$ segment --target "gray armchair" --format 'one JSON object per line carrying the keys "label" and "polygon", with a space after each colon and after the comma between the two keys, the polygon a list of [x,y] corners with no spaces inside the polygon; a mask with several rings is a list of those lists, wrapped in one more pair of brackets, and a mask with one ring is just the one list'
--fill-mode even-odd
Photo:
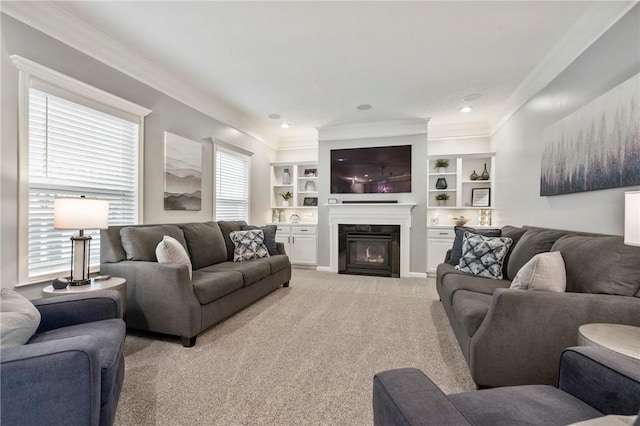
{"label": "gray armchair", "polygon": [[373,396],[374,425],[496,425],[565,425],[609,415],[636,415],[640,409],[640,360],[616,353],[603,348],[589,347],[575,347],[564,350],[560,363],[560,374],[558,387],[543,385],[531,385],[497,388],[456,394],[446,395],[420,370],[408,368],[386,371],[374,376]]}
{"label": "gray armchair", "polygon": [[31,301],[41,313],[41,323],[35,335],[25,345],[3,349],[0,355],[0,370],[1,400],[0,423],[10,425],[113,425],[118,400],[124,377],[124,357],[123,353],[126,328],[123,320],[120,296],[117,291],[101,291],[41,299]]}

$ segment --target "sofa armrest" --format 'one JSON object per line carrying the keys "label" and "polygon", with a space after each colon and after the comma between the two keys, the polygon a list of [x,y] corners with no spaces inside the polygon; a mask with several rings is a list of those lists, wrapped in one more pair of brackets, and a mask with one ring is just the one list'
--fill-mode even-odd
{"label": "sofa armrest", "polygon": [[445,257],[443,261],[443,263],[448,263],[451,258],[452,249],[448,249],[446,252]]}
{"label": "sofa armrest", "polygon": [[100,398],[101,386],[99,354],[96,339],[88,335],[23,345],[2,350],[2,361],[0,367],[0,381],[2,390],[0,423],[10,425],[62,424],[89,425],[98,425],[100,413]]}
{"label": "sofa armrest", "polygon": [[122,318],[123,315],[121,298],[119,292],[112,290],[103,290],[89,293],[79,294],[74,294],[38,299],[31,301],[41,314],[41,321],[37,333],[72,325],[115,318]]}
{"label": "sofa armrest", "polygon": [[479,329],[471,339],[469,351],[469,363],[473,378],[477,385],[486,386],[506,386],[526,384],[542,384],[557,385],[559,357],[564,349],[576,345],[579,325],[601,322],[640,325],[640,298],[600,294],[578,293],[562,293],[504,289],[500,288],[494,291],[489,310]]}
{"label": "sofa armrest", "polygon": [[285,247],[284,243],[278,242],[276,242],[276,243],[278,254],[287,255],[285,248]]}
{"label": "sofa armrest", "polygon": [[640,360],[599,347],[574,347],[564,351],[561,358],[560,367],[560,374],[558,387],[564,391],[571,394],[605,414],[636,415],[640,409]]}
{"label": "sofa armrest", "polygon": [[187,266],[174,264],[142,261],[126,261],[112,263],[101,263],[101,273],[125,278],[127,282],[127,326],[131,328],[153,331],[183,337],[192,337],[201,331],[201,307],[193,288]]}
{"label": "sofa armrest", "polygon": [[413,368],[405,368],[386,371],[374,375],[373,398],[374,426],[396,425],[471,425],[449,400],[445,394],[421,371]]}

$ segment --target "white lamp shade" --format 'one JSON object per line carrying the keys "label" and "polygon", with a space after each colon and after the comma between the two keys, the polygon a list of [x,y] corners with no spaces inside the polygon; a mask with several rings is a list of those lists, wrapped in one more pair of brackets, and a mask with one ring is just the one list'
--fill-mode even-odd
{"label": "white lamp shade", "polygon": [[625,192],[625,217],[624,240],[625,245],[640,246],[640,191]]}
{"label": "white lamp shade", "polygon": [[104,229],[108,228],[109,200],[102,200],[83,198],[58,198],[54,200],[54,229],[72,229],[76,230],[97,229]]}

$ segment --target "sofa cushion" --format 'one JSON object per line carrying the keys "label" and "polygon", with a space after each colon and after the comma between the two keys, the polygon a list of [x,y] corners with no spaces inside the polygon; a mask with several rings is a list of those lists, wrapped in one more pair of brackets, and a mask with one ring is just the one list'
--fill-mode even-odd
{"label": "sofa cushion", "polygon": [[446,263],[454,266],[458,265],[460,257],[462,256],[462,252],[463,238],[465,232],[473,232],[471,233],[492,237],[497,237],[501,236],[501,229],[478,229],[470,227],[463,227],[457,226],[454,227],[455,237],[451,251],[449,259]]}
{"label": "sofa cushion", "polygon": [[271,273],[271,267],[267,259],[259,259],[242,262],[229,262],[229,261],[217,264],[201,269],[202,272],[216,271],[236,271],[241,273],[243,277],[243,286],[247,287],[255,283],[264,278],[268,277]]}
{"label": "sofa cushion", "polygon": [[123,346],[125,341],[126,329],[125,322],[118,318],[104,320],[78,324],[71,326],[63,327],[39,333],[32,337],[27,344],[30,344],[51,341],[55,341],[66,338],[81,336],[89,336],[94,337],[98,346],[101,375],[101,401],[107,401],[111,397],[110,393],[116,382],[118,369],[123,351]]}
{"label": "sofa cushion", "polygon": [[192,278],[192,265],[188,253],[184,248],[175,238],[165,235],[160,243],[159,242],[156,248],[156,256],[159,263],[168,263],[182,265],[186,265],[188,268],[190,278]]}
{"label": "sofa cushion", "polygon": [[[443,265],[439,267],[439,273],[443,274],[442,282],[443,292],[441,296],[444,300],[445,296],[450,303],[452,303],[452,297],[457,291],[464,290],[490,295],[492,295],[496,288],[508,288],[510,284],[510,280],[499,280],[472,275],[455,270],[451,265]],[[444,268],[448,268],[446,272],[443,271]]]}
{"label": "sofa cushion", "polygon": [[508,265],[512,254],[515,248],[518,244],[522,236],[527,232],[527,228],[516,227],[508,225],[501,228],[501,232],[502,232],[500,236],[510,238],[514,241],[513,242],[508,251],[505,257],[503,265],[503,278],[508,278]]}
{"label": "sofa cushion", "polygon": [[192,223],[179,225],[184,234],[192,264],[195,270],[217,263],[226,261],[227,257],[226,247],[222,233],[219,226],[216,222],[209,222],[205,223]]}
{"label": "sofa cushion", "polygon": [[231,239],[235,245],[233,262],[240,262],[248,260],[264,258],[269,256],[268,250],[264,244],[264,234],[262,230],[258,229],[247,230],[235,231],[230,234]]}
{"label": "sofa cushion", "polygon": [[14,290],[3,288],[0,292],[0,347],[7,348],[23,345],[32,337],[40,325],[41,315],[37,308],[26,298]]}
{"label": "sofa cushion", "polygon": [[463,240],[463,253],[458,265],[456,268],[463,272],[490,278],[502,279],[502,267],[504,258],[512,241],[511,239],[498,237],[487,237],[469,232],[465,232]]}
{"label": "sofa cushion", "polygon": [[536,254],[550,251],[552,246],[558,239],[567,234],[567,231],[535,229],[528,229],[520,239],[517,245],[512,251],[507,268],[507,277],[512,280],[523,266]]}
{"label": "sofa cushion", "polygon": [[267,225],[260,227],[255,226],[251,225],[247,225],[242,228],[242,230],[259,229],[263,231],[264,235],[264,243],[270,255],[273,256],[279,254],[275,238],[276,237],[277,227],[276,225]]}
{"label": "sofa cushion", "polygon": [[225,242],[227,254],[226,261],[232,261],[234,257],[235,244],[233,242],[230,237],[230,233],[236,231],[240,231],[243,227],[248,225],[245,221],[217,221],[223,235]]}
{"label": "sofa cushion", "polygon": [[640,259],[640,248],[631,246],[625,245],[622,237],[610,236],[595,237],[581,236],[564,236],[553,245],[552,250],[561,252],[564,259],[567,276],[567,292],[598,293],[638,297],[640,289],[640,275],[639,271]]}
{"label": "sofa cushion", "polygon": [[192,282],[193,287],[200,304],[204,305],[220,298],[234,291],[243,287],[243,276],[240,272],[234,271],[222,271],[214,272],[210,271],[206,272],[198,271],[194,271]]}
{"label": "sofa cushion", "polygon": [[277,255],[262,259],[270,264],[270,270],[272,274],[276,272],[290,267],[291,265],[290,261],[287,255],[283,255],[277,254]]}
{"label": "sofa cushion", "polygon": [[126,253],[128,260],[146,261],[157,262],[155,251],[158,244],[166,234],[174,238],[187,250],[187,245],[182,231],[177,225],[157,225],[155,226],[125,227],[120,229],[121,241],[123,247]]}
{"label": "sofa cushion", "polygon": [[474,425],[563,425],[602,416],[600,412],[579,399],[552,386],[540,385],[498,388],[450,395],[448,397],[463,415]]}
{"label": "sofa cushion", "polygon": [[460,290],[453,295],[452,302],[454,312],[459,321],[464,327],[469,337],[474,335],[482,323],[488,312],[493,296],[488,294],[478,293],[472,291]]}
{"label": "sofa cushion", "polygon": [[554,252],[542,253],[536,255],[519,270],[511,284],[510,288],[515,289],[548,291],[559,292],[564,292],[566,288],[566,272],[561,252],[555,251]]}

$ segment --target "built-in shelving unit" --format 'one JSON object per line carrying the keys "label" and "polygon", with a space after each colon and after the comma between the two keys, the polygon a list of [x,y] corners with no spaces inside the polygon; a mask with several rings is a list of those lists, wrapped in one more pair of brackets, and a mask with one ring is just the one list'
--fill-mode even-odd
{"label": "built-in shelving unit", "polygon": [[[272,209],[317,209],[318,185],[317,164],[308,162],[288,163],[273,163],[271,166],[271,200],[270,204]],[[289,200],[288,205],[284,206],[284,200],[280,194],[287,192],[292,193],[293,198]],[[284,176],[289,173],[289,180]],[[309,205],[314,203],[315,198],[315,205]]]}

